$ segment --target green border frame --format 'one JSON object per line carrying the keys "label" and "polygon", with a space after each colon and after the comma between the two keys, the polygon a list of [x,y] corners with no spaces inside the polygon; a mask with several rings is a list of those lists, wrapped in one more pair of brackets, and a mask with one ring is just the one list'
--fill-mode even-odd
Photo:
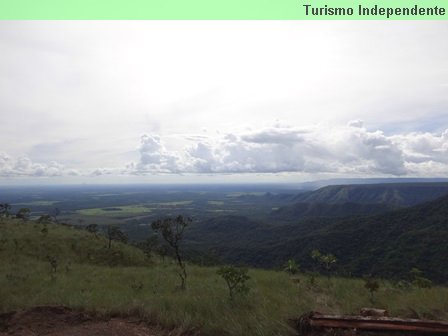
{"label": "green border frame", "polygon": [[[346,0],[309,1],[297,0],[0,0],[0,20],[448,20],[448,0],[379,0],[375,1],[369,0],[350,1]],[[434,7],[445,8],[445,15],[394,16],[388,19],[384,16],[358,16],[358,5],[369,7],[376,6],[390,8],[408,8],[416,5],[420,7]],[[326,5],[333,7],[355,8],[354,15],[332,16],[306,16],[304,4],[309,4],[315,7],[322,7]]]}

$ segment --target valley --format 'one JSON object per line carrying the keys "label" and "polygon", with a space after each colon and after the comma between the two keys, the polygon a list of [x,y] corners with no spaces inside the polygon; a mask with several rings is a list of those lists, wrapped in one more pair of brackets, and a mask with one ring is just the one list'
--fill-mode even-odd
{"label": "valley", "polygon": [[127,185],[20,187],[0,190],[0,198],[11,204],[13,213],[24,207],[30,208],[32,220],[49,213],[56,221],[74,226],[85,227],[96,224],[101,232],[105,232],[110,225],[116,225],[126,234],[130,241],[138,245],[152,237],[151,223],[160,218],[180,215],[192,217],[193,221],[186,231],[183,243],[186,254],[191,261],[206,264],[227,263],[268,268],[281,268],[288,259],[294,258],[304,270],[313,271],[313,261],[310,256],[312,251],[316,249],[337,255],[338,261],[334,271],[338,274],[360,276],[368,275],[396,279],[405,278],[413,267],[420,269],[435,282],[444,283],[448,281],[447,267],[442,267],[446,262],[446,240],[448,233],[448,201],[442,197],[448,193],[448,183],[444,182],[420,182],[343,185],[332,185],[312,190],[301,189],[300,186],[280,185]]}

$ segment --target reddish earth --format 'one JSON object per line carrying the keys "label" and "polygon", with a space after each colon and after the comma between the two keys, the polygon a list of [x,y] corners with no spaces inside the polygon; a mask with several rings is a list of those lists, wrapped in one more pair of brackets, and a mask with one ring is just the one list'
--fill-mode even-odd
{"label": "reddish earth", "polygon": [[21,336],[36,336],[40,335],[53,336],[144,336],[163,336],[168,334],[156,327],[150,326],[138,319],[129,317],[130,318],[102,318],[82,312],[75,311],[66,307],[58,306],[52,307],[36,307],[26,310],[8,313],[4,314],[0,314],[0,336],[14,335]]}

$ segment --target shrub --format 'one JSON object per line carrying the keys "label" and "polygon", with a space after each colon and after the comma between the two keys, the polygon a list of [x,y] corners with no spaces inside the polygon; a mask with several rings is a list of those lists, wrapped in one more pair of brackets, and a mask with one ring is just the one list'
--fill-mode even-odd
{"label": "shrub", "polygon": [[337,261],[337,258],[332,254],[323,254],[318,250],[313,250],[311,254],[312,259],[316,261],[320,267],[324,269],[328,276],[330,275],[330,271]]}
{"label": "shrub", "polygon": [[245,282],[250,279],[247,268],[239,268],[232,266],[224,266],[218,269],[217,274],[221,276],[225,280],[228,287],[230,300],[233,300],[235,294],[246,294],[249,292],[249,288]]}
{"label": "shrub", "polygon": [[379,284],[377,280],[370,278],[366,278],[365,281],[364,287],[370,292],[370,300],[372,303],[374,298],[374,294],[379,288]]}
{"label": "shrub", "polygon": [[17,212],[16,217],[18,219],[22,219],[23,221],[27,221],[29,219],[30,215],[31,212],[29,208],[22,208]]}
{"label": "shrub", "polygon": [[289,259],[287,263],[285,269],[284,267],[284,271],[292,275],[294,275],[298,273],[299,271],[299,267],[295,260],[291,259]]}
{"label": "shrub", "polygon": [[85,228],[87,232],[91,233],[96,237],[94,238],[98,238],[97,234],[98,232],[98,225],[96,224],[90,224],[85,227]]}
{"label": "shrub", "polygon": [[37,223],[41,224],[50,223],[51,223],[52,219],[50,215],[47,214],[43,214],[45,215],[41,215],[37,220]]}
{"label": "shrub", "polygon": [[411,284],[419,288],[431,288],[432,286],[432,282],[430,279],[423,277],[423,272],[417,268],[412,268],[410,272],[411,276]]}
{"label": "shrub", "polygon": [[10,216],[11,206],[10,204],[6,203],[0,203],[0,217],[4,217],[8,218]]}

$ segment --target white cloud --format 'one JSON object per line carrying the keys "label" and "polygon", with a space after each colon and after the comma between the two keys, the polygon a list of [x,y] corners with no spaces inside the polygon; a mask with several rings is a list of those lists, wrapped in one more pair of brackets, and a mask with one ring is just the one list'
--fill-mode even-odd
{"label": "white cloud", "polygon": [[175,153],[171,153],[167,151],[161,141],[159,136],[143,135],[141,138],[141,144],[139,149],[140,155],[140,161],[135,166],[136,168],[135,173],[163,173],[161,172],[174,173],[181,172],[181,162]]}
{"label": "white cloud", "polygon": [[64,166],[54,161],[47,163],[36,163],[32,161],[32,160],[25,156],[21,156],[16,159],[11,158],[10,156],[5,153],[0,153],[0,177],[48,177],[61,176],[73,171],[66,171]]}
{"label": "white cloud", "polygon": [[[446,176],[448,172],[448,130],[441,133],[415,132],[387,135],[380,130],[370,130],[364,126],[362,121],[357,120],[344,126],[317,125],[306,127],[296,127],[279,124],[263,129],[213,135],[185,134],[165,137],[153,134],[141,136],[138,151],[140,160],[129,163],[125,166],[114,166],[80,170],[66,167],[54,161],[46,162],[34,162],[26,156],[21,156],[14,159],[5,153],[0,153],[0,177],[25,177],[88,176],[92,177],[107,176],[114,177],[136,175],[171,175],[194,174],[198,175],[221,174],[273,174],[290,173],[316,175],[323,173],[344,176]],[[188,143],[184,147],[178,144]]]}
{"label": "white cloud", "polygon": [[363,122],[362,120],[352,120],[347,123],[347,126],[352,127],[362,128],[364,123]]}
{"label": "white cloud", "polygon": [[407,170],[411,173],[420,174],[428,176],[433,174],[444,175],[448,174],[448,129],[439,135],[427,132],[421,133],[414,132],[407,134],[396,135],[391,137],[397,144],[402,152],[406,162]]}
{"label": "white cloud", "polygon": [[69,169],[67,172],[68,175],[71,176],[80,176],[81,174],[78,170],[74,169]]}
{"label": "white cloud", "polygon": [[292,128],[286,127],[277,126],[270,128],[244,135],[242,139],[247,142],[266,144],[293,145],[304,140],[304,135],[309,132],[303,129]]}
{"label": "white cloud", "polygon": [[96,176],[111,175],[115,173],[117,173],[116,168],[115,170],[106,168],[95,168],[90,174],[90,175],[95,177]]}
{"label": "white cloud", "polygon": [[432,167],[435,174],[447,173],[448,159],[447,153],[448,143],[447,131],[440,135],[428,133],[411,133],[388,136],[379,130],[370,131],[363,127],[363,123],[359,120],[340,127],[318,126],[297,128],[293,127],[276,126],[246,133],[227,134],[216,138],[188,137],[196,141],[182,150],[167,150],[159,136],[143,136],[140,149],[141,157],[139,162],[128,167],[128,171],[141,174],[162,172],[169,173],[280,173],[284,172],[303,173],[331,173],[349,175],[355,174],[400,176],[409,175],[418,175],[427,176]]}

